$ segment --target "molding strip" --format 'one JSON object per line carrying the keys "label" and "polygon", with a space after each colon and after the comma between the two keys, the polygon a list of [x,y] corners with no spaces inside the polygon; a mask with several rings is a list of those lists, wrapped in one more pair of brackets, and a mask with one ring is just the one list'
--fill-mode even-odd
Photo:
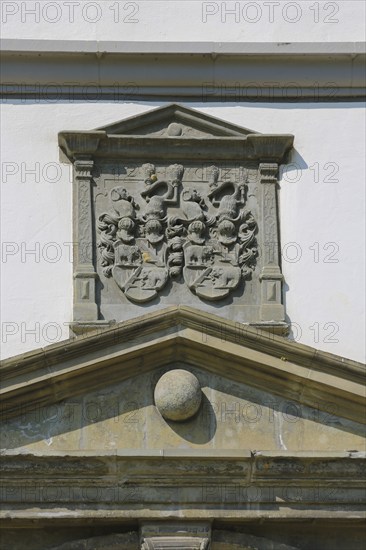
{"label": "molding strip", "polygon": [[116,54],[120,53],[149,54],[210,54],[233,55],[276,55],[280,54],[293,55],[354,55],[366,53],[366,42],[291,42],[287,43],[269,42],[208,42],[202,41],[196,42],[192,41],[188,42],[130,41],[57,40],[17,39],[1,39],[0,47],[3,52],[23,52],[86,53]]}
{"label": "molding strip", "polygon": [[123,101],[154,100],[216,102],[320,102],[361,101],[365,96],[365,43],[358,42],[332,43],[280,43],[140,42],[55,41],[6,39],[1,42],[2,54],[2,80],[1,95],[6,100],[71,101]]}
{"label": "molding strip", "polygon": [[[208,452],[204,459],[197,454],[184,452],[160,456],[121,452],[97,454],[93,456],[81,453],[63,453],[42,455],[5,453],[0,459],[3,472],[2,511],[1,518],[9,520],[79,520],[83,518],[94,521],[136,519],[143,520],[170,519],[199,519],[247,520],[257,517],[279,520],[300,519],[347,519],[360,520],[364,515],[365,453],[338,453],[321,456],[302,453],[279,453],[242,453],[241,457],[226,450],[227,455]],[[179,503],[176,514],[166,507],[167,497],[171,505]]]}

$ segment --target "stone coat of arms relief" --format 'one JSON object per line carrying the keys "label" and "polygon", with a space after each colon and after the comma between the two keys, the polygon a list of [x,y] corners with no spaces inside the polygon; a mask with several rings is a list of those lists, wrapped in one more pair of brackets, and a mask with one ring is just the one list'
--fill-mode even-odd
{"label": "stone coat of arms relief", "polygon": [[238,322],[263,327],[269,325],[281,334],[287,331],[283,301],[277,194],[279,165],[285,162],[293,144],[293,135],[262,134],[177,104],[172,104],[90,131],[68,131],[59,133],[60,157],[74,165],[73,199],[74,209],[74,319],[71,330],[78,333],[139,316],[144,311],[157,310],[176,305],[185,305]]}
{"label": "stone coat of arms relief", "polygon": [[[145,189],[137,196],[132,196],[121,186],[113,188],[110,193],[110,210],[100,215],[98,221],[100,257],[105,277],[112,277],[128,299],[133,302],[140,303],[151,301],[165,287],[170,278],[183,278],[190,291],[203,300],[215,301],[227,297],[231,291],[237,288],[241,280],[249,279],[255,265],[257,253],[256,238],[257,224],[251,212],[245,208],[247,187],[245,179],[238,183],[230,181],[220,181],[220,169],[212,165],[208,170],[209,179],[205,197],[184,179],[184,166],[180,164],[170,165],[167,170],[168,178],[164,180],[157,177],[154,165],[149,163],[141,166],[139,172],[144,181]],[[170,212],[171,206],[175,206],[175,213]]]}

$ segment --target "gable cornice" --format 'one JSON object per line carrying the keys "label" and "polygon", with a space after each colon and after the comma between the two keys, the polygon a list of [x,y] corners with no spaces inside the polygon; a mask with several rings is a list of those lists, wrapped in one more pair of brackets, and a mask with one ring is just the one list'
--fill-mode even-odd
{"label": "gable cornice", "polygon": [[169,330],[175,334],[180,327],[193,328],[207,335],[220,338],[233,343],[239,343],[243,346],[268,354],[286,361],[291,361],[305,367],[310,367],[321,372],[331,373],[344,379],[362,383],[366,381],[366,368],[364,364],[350,359],[316,349],[312,347],[292,341],[267,331],[247,325],[235,322],[186,306],[172,306],[162,310],[149,313],[133,319],[114,324],[75,338],[71,338],[46,347],[8,358],[0,362],[0,373],[3,381],[53,365],[82,356],[87,353],[97,352],[117,343],[123,344],[128,342],[137,335],[142,338],[157,332]]}
{"label": "gable cornice", "polygon": [[364,422],[364,379],[365,369],[362,364],[295,343],[274,335],[183,306],[174,306],[158,312],[150,313],[136,319],[124,322],[83,337],[68,340],[3,361],[0,370],[2,382],[2,412],[6,417],[18,415],[23,411],[95,390],[102,386],[119,382],[145,372],[180,361],[299,402],[307,406],[326,407],[331,403],[336,404],[338,415],[360,422]]}

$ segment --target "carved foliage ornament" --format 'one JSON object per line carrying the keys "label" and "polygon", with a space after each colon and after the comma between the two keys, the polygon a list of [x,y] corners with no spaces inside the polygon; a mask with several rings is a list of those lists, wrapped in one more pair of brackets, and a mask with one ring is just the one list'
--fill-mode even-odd
{"label": "carved foliage ornament", "polygon": [[110,193],[110,210],[99,216],[98,222],[100,259],[105,277],[112,278],[131,302],[142,303],[152,300],[164,289],[170,279],[183,277],[184,282],[192,292],[202,299],[213,301],[225,298],[245,279],[249,279],[255,266],[257,253],[256,238],[257,224],[251,212],[245,209],[247,185],[245,178],[237,183],[230,181],[220,181],[220,170],[215,166],[210,167],[207,185],[207,200],[203,199],[198,191],[183,183],[184,167],[179,164],[170,165],[165,179],[158,179],[153,163],[140,166],[140,174],[145,186],[139,197],[133,196],[122,186],[113,188]]}

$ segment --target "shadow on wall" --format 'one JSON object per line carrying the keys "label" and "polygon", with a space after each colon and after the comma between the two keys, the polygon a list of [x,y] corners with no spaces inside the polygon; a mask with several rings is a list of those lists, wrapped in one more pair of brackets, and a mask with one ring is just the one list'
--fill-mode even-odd
{"label": "shadow on wall", "polygon": [[286,163],[282,164],[280,168],[279,181],[279,186],[281,189],[281,184],[290,184],[299,181],[302,172],[308,169],[309,167],[305,160],[297,150],[294,147],[289,154],[288,158],[286,159]]}
{"label": "shadow on wall", "polygon": [[[279,186],[279,190],[283,184],[290,184],[299,180],[301,172],[308,169],[309,167],[305,160],[295,148],[293,148],[290,153],[286,163],[280,169]],[[295,336],[291,319],[287,313],[287,294],[290,289],[285,280],[282,286],[283,299],[283,303],[286,314],[285,315],[285,321],[289,326],[289,331],[288,338],[293,341],[295,340]],[[280,232],[281,236],[281,227],[279,222]],[[280,260],[282,265],[282,257]],[[283,271],[281,264],[281,270]]]}

